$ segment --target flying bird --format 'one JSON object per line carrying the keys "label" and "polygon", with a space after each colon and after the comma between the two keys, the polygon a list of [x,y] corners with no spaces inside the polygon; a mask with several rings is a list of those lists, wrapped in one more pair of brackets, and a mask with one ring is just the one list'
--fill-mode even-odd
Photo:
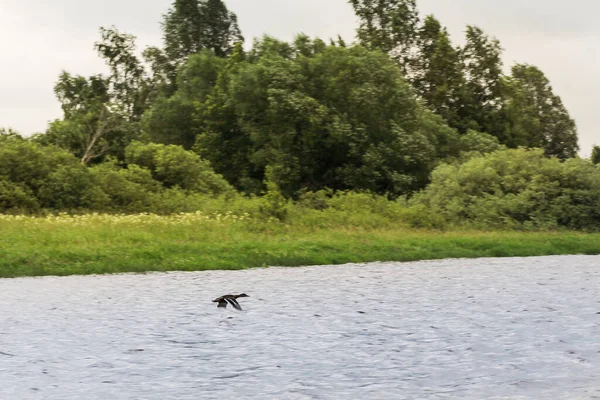
{"label": "flying bird", "polygon": [[239,310],[243,310],[239,304],[236,299],[242,297],[251,297],[246,294],[242,293],[243,294],[235,295],[229,294],[219,297],[212,301],[218,303],[218,308],[226,308],[228,303],[232,305],[235,309]]}

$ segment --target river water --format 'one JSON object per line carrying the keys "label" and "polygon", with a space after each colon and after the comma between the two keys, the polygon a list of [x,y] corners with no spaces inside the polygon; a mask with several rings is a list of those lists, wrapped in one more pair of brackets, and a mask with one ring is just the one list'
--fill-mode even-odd
{"label": "river water", "polygon": [[[82,400],[87,399],[455,399],[600,399],[600,256],[569,256],[557,257],[427,261],[410,263],[379,263],[297,268],[270,268],[235,271],[72,277],[53,277],[0,280],[0,399]],[[239,299],[244,311],[218,309],[211,299],[230,292],[246,292],[251,297]]]}

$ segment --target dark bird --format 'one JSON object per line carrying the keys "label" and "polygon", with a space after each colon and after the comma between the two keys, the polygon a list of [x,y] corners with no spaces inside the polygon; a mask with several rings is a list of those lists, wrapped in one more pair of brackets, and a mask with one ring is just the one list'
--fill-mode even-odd
{"label": "dark bird", "polygon": [[212,301],[218,303],[218,308],[226,308],[228,303],[232,305],[235,309],[239,310],[243,310],[239,304],[236,299],[242,297],[251,297],[246,294],[244,293],[238,295],[234,295],[230,294],[219,297]]}

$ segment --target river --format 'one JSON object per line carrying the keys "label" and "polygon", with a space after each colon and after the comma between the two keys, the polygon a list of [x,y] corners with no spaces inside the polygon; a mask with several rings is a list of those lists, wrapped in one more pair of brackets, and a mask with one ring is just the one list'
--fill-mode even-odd
{"label": "river", "polygon": [[[183,272],[121,275],[0,279],[0,399],[88,400],[93,399],[435,399],[600,399],[600,256],[565,256],[551,257],[428,261],[407,263],[379,263],[293,268],[268,268],[234,271]],[[239,299],[244,310],[218,309],[211,299],[227,293],[245,292],[251,297]]]}

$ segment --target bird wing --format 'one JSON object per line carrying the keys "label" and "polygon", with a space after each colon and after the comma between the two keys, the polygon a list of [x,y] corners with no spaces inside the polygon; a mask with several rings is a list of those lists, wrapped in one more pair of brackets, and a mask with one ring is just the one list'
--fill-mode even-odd
{"label": "bird wing", "polygon": [[235,299],[231,298],[227,298],[226,300],[236,309],[238,310],[242,310],[241,306],[239,304]]}
{"label": "bird wing", "polygon": [[226,308],[227,306],[227,301],[226,301],[223,299],[222,299],[218,301],[218,308]]}

